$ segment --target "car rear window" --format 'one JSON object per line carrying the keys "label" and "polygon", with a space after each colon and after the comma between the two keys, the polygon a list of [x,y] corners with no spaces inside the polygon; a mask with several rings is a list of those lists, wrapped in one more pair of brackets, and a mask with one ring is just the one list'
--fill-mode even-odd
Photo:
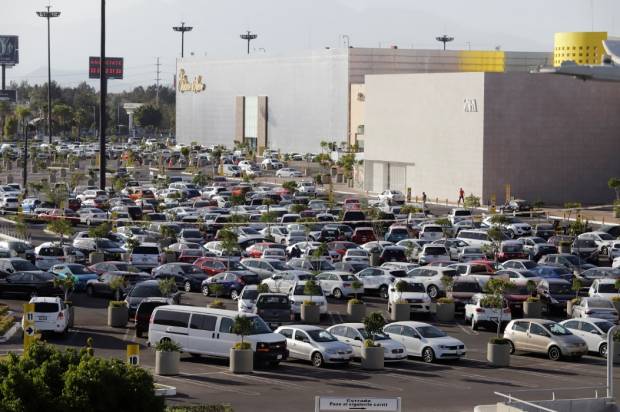
{"label": "car rear window", "polygon": [[284,309],[288,309],[290,305],[288,297],[283,296],[266,295],[268,296],[260,296],[256,303],[257,308],[278,309],[282,308]]}
{"label": "car rear window", "polygon": [[156,247],[154,247],[138,246],[133,249],[133,254],[159,254],[159,249]]}
{"label": "car rear window", "polygon": [[41,248],[39,251],[39,255],[42,256],[64,256],[64,252],[62,248],[58,247],[48,247],[46,248]]}
{"label": "car rear window", "polygon": [[481,288],[479,284],[476,282],[456,282],[453,284],[452,291],[455,292],[468,292],[477,293],[481,292]]}
{"label": "car rear window", "polygon": [[59,307],[58,303],[48,302],[35,302],[35,310],[33,310],[37,313],[54,313],[59,312]]}

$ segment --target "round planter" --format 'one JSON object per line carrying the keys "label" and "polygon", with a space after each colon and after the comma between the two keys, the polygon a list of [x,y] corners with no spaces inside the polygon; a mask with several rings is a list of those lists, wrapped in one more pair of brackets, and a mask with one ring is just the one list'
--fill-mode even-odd
{"label": "round planter", "polygon": [[384,368],[384,348],[380,346],[378,347],[368,347],[362,346],[361,355],[361,365],[363,369],[372,370],[379,370]]}
{"label": "round planter", "polygon": [[494,366],[501,367],[508,367],[510,364],[510,344],[499,344],[487,343],[487,359],[490,364]]}
{"label": "round planter", "polygon": [[349,319],[349,322],[360,322],[364,318],[366,313],[366,309],[365,304],[361,303],[348,303],[347,307],[347,311]]}
{"label": "round planter", "polygon": [[230,372],[239,374],[244,373],[251,373],[253,370],[253,360],[254,354],[251,349],[238,349],[230,348],[230,355],[229,368]]}
{"label": "round planter", "polygon": [[127,306],[117,306],[119,307],[112,306],[108,306],[108,326],[113,327],[117,327],[121,328],[126,326],[128,321],[128,310]]}
{"label": "round planter", "polygon": [[438,321],[443,322],[453,322],[455,315],[455,306],[454,301],[450,303],[437,303],[436,310],[436,316]]}
{"label": "round planter", "polygon": [[313,305],[301,304],[301,320],[306,323],[317,324],[320,322],[320,305]]}
{"label": "round planter", "polygon": [[100,252],[91,252],[89,255],[89,260],[91,265],[94,264],[99,263],[104,261],[104,254]]}
{"label": "round planter", "polygon": [[391,306],[391,313],[390,313],[392,321],[406,321],[410,320],[410,303],[392,303]]}
{"label": "round planter", "polygon": [[180,353],[178,352],[172,352],[156,351],[155,375],[175,375],[179,373]]}
{"label": "round planter", "polygon": [[531,302],[525,301],[523,304],[523,317],[526,318],[541,318],[542,312],[542,304],[540,300],[535,302]]}

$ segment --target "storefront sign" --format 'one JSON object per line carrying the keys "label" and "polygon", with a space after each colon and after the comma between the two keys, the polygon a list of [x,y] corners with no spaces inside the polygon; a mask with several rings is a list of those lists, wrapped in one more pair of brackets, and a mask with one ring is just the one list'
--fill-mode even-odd
{"label": "storefront sign", "polygon": [[353,397],[349,398],[323,397],[315,397],[315,412],[330,411],[372,411],[395,412],[401,412],[400,398],[369,398],[363,397],[359,398]]}
{"label": "storefront sign", "polygon": [[190,82],[188,77],[184,69],[180,69],[178,79],[178,90],[182,93],[187,92],[191,92],[198,93],[203,91],[206,89],[206,85],[202,81],[202,76],[200,75],[197,76]]}

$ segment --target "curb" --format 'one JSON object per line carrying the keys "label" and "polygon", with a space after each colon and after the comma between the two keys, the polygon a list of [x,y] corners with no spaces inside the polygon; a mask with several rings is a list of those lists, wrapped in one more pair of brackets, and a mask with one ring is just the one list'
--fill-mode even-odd
{"label": "curb", "polygon": [[14,325],[2,336],[0,338],[0,343],[4,343],[7,342],[15,336],[18,331],[21,330],[21,326],[20,326],[19,322],[15,321]]}
{"label": "curb", "polygon": [[155,383],[155,396],[166,397],[175,396],[177,392],[175,387],[159,383]]}

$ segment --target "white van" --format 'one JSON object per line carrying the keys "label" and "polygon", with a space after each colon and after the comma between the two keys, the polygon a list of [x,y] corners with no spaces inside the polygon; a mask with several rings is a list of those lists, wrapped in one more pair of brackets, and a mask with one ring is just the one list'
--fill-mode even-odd
{"label": "white van", "polygon": [[444,237],[444,229],[441,225],[431,224],[427,224],[421,227],[419,234],[419,238],[425,240],[434,241],[440,239]]}
{"label": "white van", "polygon": [[232,332],[235,317],[244,316],[251,319],[252,331],[245,339],[251,346],[254,353],[254,360],[258,363],[267,363],[275,367],[281,361],[286,359],[288,355],[285,338],[279,334],[273,333],[269,327],[259,316],[252,314],[241,314],[236,311],[178,305],[164,305],[156,308],[151,316],[148,337],[148,345],[155,345],[164,340],[171,340],[180,345],[183,351],[195,355],[204,355],[223,358],[229,358],[230,349],[237,343],[241,341],[241,337]]}
{"label": "white van", "polygon": [[160,265],[162,256],[160,249],[157,243],[144,243],[135,247],[132,252],[130,256],[130,263],[136,267],[142,270],[151,270],[156,267]]}
{"label": "white van", "polygon": [[482,230],[462,230],[457,234],[457,239],[460,239],[466,242],[473,247],[492,246],[492,243],[486,231]]}
{"label": "white van", "polygon": [[471,220],[472,218],[472,214],[471,210],[463,208],[452,208],[448,217],[450,221],[452,225],[453,225],[462,220]]}

